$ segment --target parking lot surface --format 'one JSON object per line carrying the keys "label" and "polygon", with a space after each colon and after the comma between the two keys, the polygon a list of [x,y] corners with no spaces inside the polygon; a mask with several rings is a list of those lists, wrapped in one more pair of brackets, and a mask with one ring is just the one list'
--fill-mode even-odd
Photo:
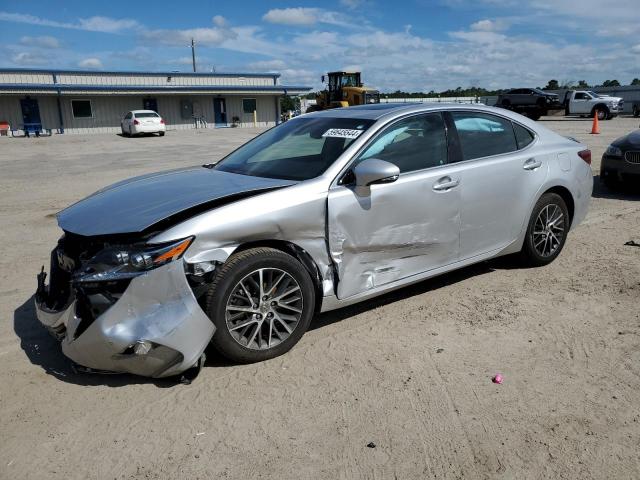
{"label": "parking lot surface", "polygon": [[[74,373],[57,344],[37,322],[32,305],[37,273],[60,235],[54,213],[105,185],[134,175],[214,161],[261,131],[252,129],[169,131],[165,137],[125,138],[115,135],[58,136],[36,139],[0,138],[0,293],[0,479],[250,478],[317,479],[342,478],[506,478],[640,479],[640,248],[624,245],[629,240],[640,242],[640,194],[631,192],[611,192],[596,182],[589,215],[570,235],[561,256],[546,268],[522,269],[507,258],[483,263],[341,310],[319,315],[297,347],[282,357],[254,365],[230,365],[212,352],[199,378],[190,386],[123,375],[100,376]],[[593,150],[593,175],[598,175],[600,155],[612,140],[638,127],[638,118],[620,118],[600,123],[601,135],[590,135],[590,119],[542,118],[543,125],[586,143]],[[490,382],[496,372],[505,377],[502,386]]]}

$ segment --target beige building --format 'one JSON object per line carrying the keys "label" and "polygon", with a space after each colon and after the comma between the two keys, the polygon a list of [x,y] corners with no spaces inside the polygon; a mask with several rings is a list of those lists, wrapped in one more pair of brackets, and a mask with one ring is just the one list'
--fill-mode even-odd
{"label": "beige building", "polygon": [[130,110],[148,109],[157,111],[165,120],[168,129],[183,129],[206,125],[210,127],[245,126],[272,126],[280,121],[279,98],[284,95],[300,95],[310,91],[310,87],[280,85],[278,74],[235,73],[115,72],[13,69],[0,69],[0,122],[8,122],[14,132],[21,133],[26,129],[33,130],[40,128],[60,133],[119,132],[121,118]]}

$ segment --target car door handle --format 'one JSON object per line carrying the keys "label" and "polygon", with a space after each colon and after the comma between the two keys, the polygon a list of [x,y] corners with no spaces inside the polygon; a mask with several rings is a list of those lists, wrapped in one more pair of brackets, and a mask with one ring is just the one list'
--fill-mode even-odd
{"label": "car door handle", "polygon": [[452,189],[459,185],[459,180],[452,180],[450,176],[446,176],[439,179],[433,186],[433,190],[438,191],[444,191]]}
{"label": "car door handle", "polygon": [[529,158],[531,159],[526,160],[523,166],[524,170],[534,170],[542,166],[542,161],[538,160],[534,158]]}

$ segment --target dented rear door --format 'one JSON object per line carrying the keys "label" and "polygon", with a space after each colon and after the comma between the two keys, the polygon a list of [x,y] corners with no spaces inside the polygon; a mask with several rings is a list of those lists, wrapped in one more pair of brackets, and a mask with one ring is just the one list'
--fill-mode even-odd
{"label": "dented rear door", "polygon": [[450,180],[453,185],[459,178],[460,166],[446,165],[400,175],[396,182],[371,186],[369,195],[359,196],[352,187],[337,185],[330,190],[328,198],[328,232],[330,253],[338,274],[337,297],[341,299],[417,274],[455,262],[459,254],[461,184],[448,188],[437,188]]}

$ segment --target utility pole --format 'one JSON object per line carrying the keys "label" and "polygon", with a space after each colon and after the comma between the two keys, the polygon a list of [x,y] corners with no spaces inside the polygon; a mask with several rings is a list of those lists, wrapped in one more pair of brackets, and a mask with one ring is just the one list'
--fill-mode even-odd
{"label": "utility pole", "polygon": [[195,51],[195,43],[193,37],[191,40],[192,58],[193,71],[195,74],[196,70],[196,66]]}

